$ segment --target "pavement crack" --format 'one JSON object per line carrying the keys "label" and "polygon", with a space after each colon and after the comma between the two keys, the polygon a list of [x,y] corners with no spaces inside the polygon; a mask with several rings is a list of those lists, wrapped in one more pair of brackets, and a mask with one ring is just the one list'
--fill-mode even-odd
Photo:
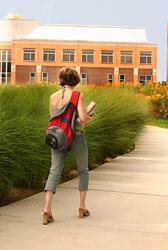
{"label": "pavement crack", "polygon": [[[147,196],[162,197],[168,197],[168,193],[167,195],[165,194],[166,195],[162,194],[159,194],[145,193],[132,192],[128,191],[110,190],[106,189],[101,189],[89,188],[90,191],[95,191],[100,192],[104,191],[102,192],[107,192],[111,193],[109,192],[118,193],[129,194],[136,195]],[[68,187],[60,187],[60,189],[75,189],[76,191],[76,188],[70,187],[72,188]]]}

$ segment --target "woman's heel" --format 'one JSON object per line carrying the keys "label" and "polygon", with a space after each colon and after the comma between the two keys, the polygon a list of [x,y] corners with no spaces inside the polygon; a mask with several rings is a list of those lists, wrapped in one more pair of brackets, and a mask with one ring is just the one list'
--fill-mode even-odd
{"label": "woman's heel", "polygon": [[82,218],[86,216],[89,216],[90,214],[89,210],[81,208],[79,208],[79,218]]}
{"label": "woman's heel", "polygon": [[54,219],[51,215],[50,217],[46,212],[43,214],[43,225],[47,225],[49,223],[54,221]]}

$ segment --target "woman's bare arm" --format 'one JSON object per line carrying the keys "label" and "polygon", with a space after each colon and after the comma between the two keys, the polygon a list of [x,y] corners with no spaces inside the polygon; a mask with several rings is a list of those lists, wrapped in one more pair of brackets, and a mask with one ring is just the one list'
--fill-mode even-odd
{"label": "woman's bare arm", "polygon": [[79,97],[77,109],[80,121],[82,125],[85,125],[91,118],[87,113],[86,108],[84,102],[84,97],[82,93],[81,93]]}
{"label": "woman's bare arm", "polygon": [[52,94],[50,97],[49,108],[50,112],[50,116],[51,118],[54,114],[55,110],[55,101],[54,101],[56,97],[55,94]]}

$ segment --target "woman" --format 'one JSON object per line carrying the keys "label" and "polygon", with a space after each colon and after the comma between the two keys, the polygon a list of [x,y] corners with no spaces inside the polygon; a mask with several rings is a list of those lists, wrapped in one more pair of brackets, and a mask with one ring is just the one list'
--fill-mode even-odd
{"label": "woman", "polygon": [[[88,188],[89,179],[88,162],[88,153],[87,144],[84,133],[83,126],[92,118],[87,113],[84,104],[84,98],[82,92],[79,97],[77,108],[78,115],[80,122],[76,121],[77,126],[76,127],[76,135],[72,142],[70,148],[76,160],[78,169],[79,177],[80,204],[79,205],[79,217],[81,218],[90,214],[85,205],[86,195]],[[52,204],[53,195],[54,195],[56,191],[56,187],[59,183],[64,165],[64,161],[66,156],[66,152],[60,152],[55,149],[51,149],[51,156],[52,162],[49,175],[44,189],[45,193],[45,204],[43,214],[43,224],[47,224],[50,222],[54,221],[51,208]],[[80,81],[80,77],[76,70],[72,68],[62,68],[59,74],[59,79],[62,89],[51,95],[50,100],[50,116],[52,116],[55,112],[63,107],[70,99],[74,88]]]}

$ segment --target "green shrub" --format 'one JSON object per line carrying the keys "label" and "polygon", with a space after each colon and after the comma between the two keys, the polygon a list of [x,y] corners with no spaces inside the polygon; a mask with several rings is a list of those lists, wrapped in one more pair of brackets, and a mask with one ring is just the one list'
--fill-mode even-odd
{"label": "green shrub", "polygon": [[[10,187],[25,187],[32,188],[37,187],[42,187],[42,183],[48,174],[50,166],[50,149],[44,143],[44,134],[49,118],[49,98],[50,94],[57,90],[58,86],[39,85],[33,86],[22,86],[16,87],[8,86],[0,88],[0,178],[0,197]],[[96,101],[97,105],[95,116],[93,120],[85,128],[88,143],[89,153],[89,168],[94,163],[99,163],[107,156],[112,156],[124,153],[133,146],[136,138],[143,126],[147,111],[146,107],[142,100],[125,89],[109,87],[99,88],[94,88],[78,87],[84,93],[86,105],[92,100]],[[71,169],[75,167],[75,163],[71,155],[67,158],[64,170],[63,175]]]}
{"label": "green shrub", "polygon": [[151,84],[146,84],[140,88],[140,92],[150,101],[151,105],[151,113],[152,113],[154,118],[157,118],[168,119],[168,85],[163,85],[159,83],[149,83]]}

